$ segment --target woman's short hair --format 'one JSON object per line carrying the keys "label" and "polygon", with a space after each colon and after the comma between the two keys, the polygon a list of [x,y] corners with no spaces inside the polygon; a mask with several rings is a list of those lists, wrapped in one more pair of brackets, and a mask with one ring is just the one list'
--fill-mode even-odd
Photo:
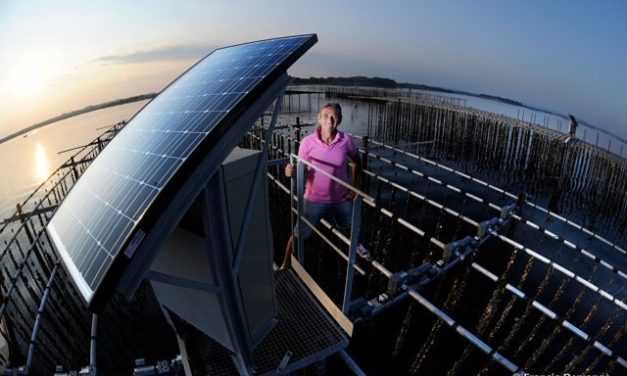
{"label": "woman's short hair", "polygon": [[319,114],[325,108],[333,108],[335,111],[338,117],[338,124],[340,124],[342,120],[342,111],[341,107],[339,103],[332,103],[330,102],[321,107]]}

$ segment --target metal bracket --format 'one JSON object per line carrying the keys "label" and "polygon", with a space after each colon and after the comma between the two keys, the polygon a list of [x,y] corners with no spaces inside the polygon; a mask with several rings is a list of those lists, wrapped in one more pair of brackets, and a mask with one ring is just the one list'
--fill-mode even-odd
{"label": "metal bracket", "polygon": [[461,253],[462,250],[471,244],[474,239],[468,236],[458,241],[451,242],[445,245],[442,256],[442,261],[446,263],[454,256]]}
{"label": "metal bracket", "polygon": [[501,209],[500,218],[504,220],[510,217],[515,213],[517,213],[519,207],[517,203],[513,204],[512,204],[505,206],[504,205]]}
{"label": "metal bracket", "polygon": [[283,357],[276,370],[276,374],[278,375],[283,374],[293,354],[291,351],[286,351],[286,352]]}
{"label": "metal bracket", "polygon": [[480,223],[479,224],[477,232],[477,237],[482,238],[489,234],[490,230],[494,229],[498,224],[499,220],[499,218],[492,218],[492,219],[484,221]]}
{"label": "metal bracket", "polygon": [[417,267],[404,271],[395,273],[389,278],[386,295],[392,298],[396,297],[400,292],[405,290],[401,287],[404,285],[421,284],[425,284],[435,278],[439,273],[439,269],[431,263],[425,263]]}

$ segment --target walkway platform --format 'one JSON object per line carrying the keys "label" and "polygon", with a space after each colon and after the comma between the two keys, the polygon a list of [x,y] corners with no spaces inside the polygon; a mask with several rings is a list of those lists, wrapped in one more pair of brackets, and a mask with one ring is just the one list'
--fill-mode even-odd
{"label": "walkway platform", "polygon": [[[266,375],[292,372],[312,364],[346,348],[349,343],[348,337],[337,322],[328,314],[293,270],[278,270],[274,272],[278,318],[278,322],[253,352],[257,375]],[[237,374],[230,352],[215,341],[194,328],[187,326],[183,334],[193,375],[232,375]]]}

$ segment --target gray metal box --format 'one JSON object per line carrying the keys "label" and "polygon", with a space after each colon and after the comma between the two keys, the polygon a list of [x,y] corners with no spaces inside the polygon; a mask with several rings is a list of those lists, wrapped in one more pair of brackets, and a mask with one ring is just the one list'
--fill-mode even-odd
{"label": "gray metal box", "polygon": [[[193,283],[212,285],[216,284],[213,268],[209,261],[208,252],[225,252],[220,249],[211,249],[211,242],[203,236],[178,226],[164,244],[151,267],[152,271],[193,282],[186,286],[151,280],[152,286],[160,303],[186,321],[230,350],[235,351],[228,329],[227,321],[218,293],[194,288]],[[252,347],[256,346],[272,327],[276,313],[272,267],[272,235],[267,206],[267,196],[265,179],[261,180],[253,207],[252,216],[236,283],[236,288],[240,295],[237,303],[243,310],[247,324]],[[247,200],[260,152],[246,149],[235,148],[231,154],[226,158],[218,172],[222,173],[232,248],[235,249]],[[208,220],[218,220],[218,216],[213,217],[210,212]],[[233,263],[233,254],[225,255]]]}

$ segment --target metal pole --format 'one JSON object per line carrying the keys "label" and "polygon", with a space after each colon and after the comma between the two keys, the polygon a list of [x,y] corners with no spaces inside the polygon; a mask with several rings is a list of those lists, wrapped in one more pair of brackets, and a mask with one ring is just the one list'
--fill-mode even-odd
{"label": "metal pole", "polygon": [[354,374],[358,376],[366,376],[366,374],[352,358],[343,350],[339,352],[339,354],[342,359]]}
{"label": "metal pole", "polygon": [[90,348],[90,359],[89,368],[91,376],[96,376],[97,372],[97,354],[96,350],[97,340],[98,316],[97,314],[93,314],[92,317],[91,329]]}
{"label": "metal pole", "polygon": [[[55,279],[59,267],[59,263],[57,263],[54,268],[50,276],[48,281],[43,295],[40,304],[35,320],[33,330],[31,336],[27,354],[26,368],[29,370],[32,367],[35,349],[35,344],[39,333],[39,329],[41,324],[42,317],[47,304],[51,289]],[[19,272],[16,278],[16,281],[19,276]],[[25,264],[28,261],[24,261]]]}
{"label": "metal pole", "polygon": [[[296,223],[298,223],[298,217],[295,219],[293,214],[294,212],[298,216],[298,211],[294,207],[295,202],[294,197],[296,188],[296,184],[295,175],[290,178],[290,189],[289,193],[290,205],[290,222],[291,228],[290,226],[291,236],[295,235],[294,234],[294,228]],[[293,155],[290,154],[289,158],[289,162],[292,166],[295,162],[295,159]],[[294,239],[292,239],[292,252],[296,247],[294,245]]]}
{"label": "metal pole", "polygon": [[296,181],[297,189],[297,218],[298,226],[297,247],[296,249],[299,263],[304,266],[304,249],[303,228],[304,224],[301,218],[304,212],[304,198],[305,172],[304,166],[303,162],[299,160],[297,164],[297,177]]}
{"label": "metal pole", "polygon": [[353,201],[351,236],[351,240],[349,252],[344,295],[342,310],[343,314],[347,315],[350,306],[354,273],[354,267],[356,256],[356,251],[358,243],[361,218],[360,218],[362,202],[362,198],[357,195]]}
{"label": "metal pole", "polygon": [[362,147],[364,148],[364,152],[362,155],[362,168],[367,170],[368,166],[368,155],[369,137],[365,135],[362,139]]}
{"label": "metal pole", "polygon": [[34,238],[32,234],[28,225],[28,218],[23,212],[22,207],[20,203],[16,204],[17,213],[24,228],[27,236],[31,244],[35,243],[34,242]]}

